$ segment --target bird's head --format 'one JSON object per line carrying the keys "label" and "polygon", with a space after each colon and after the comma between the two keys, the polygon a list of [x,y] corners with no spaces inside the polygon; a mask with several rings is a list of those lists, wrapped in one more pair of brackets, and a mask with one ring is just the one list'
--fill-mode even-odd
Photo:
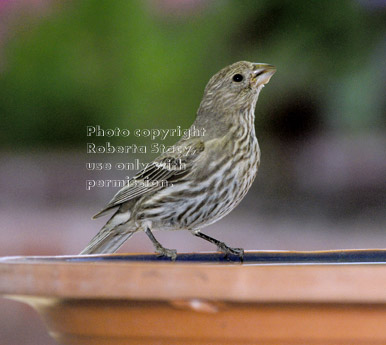
{"label": "bird's head", "polygon": [[263,63],[253,63],[245,61],[240,61],[228,66],[221,70],[210,79],[205,89],[203,98],[200,107],[206,110],[214,109],[221,110],[237,110],[252,106],[256,103],[260,90],[268,83],[270,79],[276,71],[275,67],[271,65]]}

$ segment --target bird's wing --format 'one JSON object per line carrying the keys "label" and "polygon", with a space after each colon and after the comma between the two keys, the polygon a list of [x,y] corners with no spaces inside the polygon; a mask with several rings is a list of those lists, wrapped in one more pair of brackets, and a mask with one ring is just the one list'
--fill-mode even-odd
{"label": "bird's wing", "polygon": [[163,154],[130,179],[127,185],[120,190],[116,194],[103,210],[93,216],[94,219],[104,215],[109,211],[123,203],[147,193],[162,189],[171,184],[177,181],[190,173],[194,162],[205,149],[205,145],[203,141],[196,138],[174,145],[175,148],[182,148],[180,152],[172,154]]}

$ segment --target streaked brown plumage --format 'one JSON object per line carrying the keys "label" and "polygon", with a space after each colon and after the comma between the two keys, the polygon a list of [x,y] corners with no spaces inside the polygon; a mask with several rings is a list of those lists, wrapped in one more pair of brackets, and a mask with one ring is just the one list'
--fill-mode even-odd
{"label": "streaked brown plumage", "polygon": [[93,217],[98,217],[117,207],[117,210],[107,223],[80,254],[109,253],[114,252],[135,232],[143,230],[152,241],[157,252],[175,259],[177,251],[164,248],[153,236],[151,229],[172,230],[188,229],[195,235],[216,244],[218,249],[228,254],[236,254],[242,257],[244,251],[239,248],[230,248],[223,243],[200,232],[201,228],[215,222],[227,214],[242,200],[255,178],[260,160],[260,151],[254,128],[254,110],[260,91],[276,71],[271,65],[241,61],[224,68],[211,78],[206,87],[193,127],[198,128],[205,128],[205,135],[200,137],[183,137],[173,146],[185,149],[180,152],[161,155],[133,178],[128,185],[120,190],[103,210]]}

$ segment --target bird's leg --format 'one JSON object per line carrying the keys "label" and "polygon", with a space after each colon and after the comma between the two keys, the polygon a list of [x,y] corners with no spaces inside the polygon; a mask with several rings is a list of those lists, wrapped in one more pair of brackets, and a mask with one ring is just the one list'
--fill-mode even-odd
{"label": "bird's leg", "polygon": [[241,248],[234,248],[228,247],[225,243],[220,241],[205,234],[199,231],[193,231],[194,235],[210,242],[216,245],[219,251],[220,251],[226,254],[226,256],[230,255],[230,254],[239,256],[242,262],[243,260],[244,254],[244,250]]}
{"label": "bird's leg", "polygon": [[168,249],[163,247],[154,236],[150,229],[151,228],[146,227],[144,230],[146,234],[152,242],[155,248],[156,252],[160,255],[168,257],[175,261],[175,260],[177,256],[177,251],[174,249]]}

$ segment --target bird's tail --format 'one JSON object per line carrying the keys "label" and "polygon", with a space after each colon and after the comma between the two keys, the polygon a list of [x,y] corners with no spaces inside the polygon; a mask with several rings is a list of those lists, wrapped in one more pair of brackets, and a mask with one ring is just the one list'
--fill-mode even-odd
{"label": "bird's tail", "polygon": [[119,249],[125,241],[133,235],[135,231],[127,231],[127,225],[123,231],[121,224],[117,224],[114,220],[114,215],[98,233],[94,237],[87,246],[80,254],[81,255],[94,254],[113,253]]}

